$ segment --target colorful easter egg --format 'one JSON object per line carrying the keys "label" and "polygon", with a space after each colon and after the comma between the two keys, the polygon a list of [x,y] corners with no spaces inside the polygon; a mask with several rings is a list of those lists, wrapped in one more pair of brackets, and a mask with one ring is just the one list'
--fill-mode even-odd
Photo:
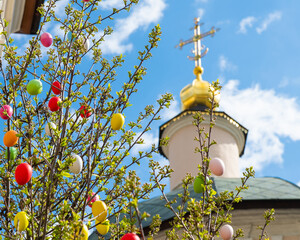
{"label": "colorful easter egg", "polygon": [[140,240],[139,236],[137,234],[133,233],[128,233],[124,235],[121,239],[122,240]]}
{"label": "colorful easter egg", "polygon": [[224,240],[230,240],[233,236],[234,231],[233,230],[232,226],[231,226],[227,224],[226,224],[222,226],[219,231],[220,235],[220,237]]}
{"label": "colorful easter egg", "polygon": [[68,41],[72,42],[71,41],[73,40],[72,33],[70,30],[67,34],[67,37]]}
{"label": "colorful easter egg", "polygon": [[50,110],[50,111],[54,112],[59,110],[60,108],[58,104],[60,101],[61,103],[61,99],[58,97],[53,97],[49,100],[48,107]]}
{"label": "colorful easter egg", "polygon": [[83,240],[88,240],[89,230],[88,232],[88,228],[84,223],[81,229],[79,237],[81,237],[78,239]]}
{"label": "colorful easter egg", "polygon": [[71,155],[74,161],[70,166],[69,168],[71,172],[75,174],[79,174],[82,170],[83,164],[82,158],[76,154],[74,153],[71,154]]}
{"label": "colorful easter egg", "polygon": [[6,120],[10,118],[12,116],[13,112],[13,110],[11,106],[7,105],[3,105],[0,109],[0,116],[1,118]]}
{"label": "colorful easter egg", "polygon": [[7,147],[11,147],[17,144],[19,137],[17,137],[17,132],[13,130],[9,130],[11,131],[6,132],[3,139],[4,145]]}
{"label": "colorful easter egg", "polygon": [[123,127],[125,120],[124,116],[120,113],[116,113],[115,115],[114,113],[111,119],[111,128],[114,130],[119,130]]}
{"label": "colorful easter egg", "polygon": [[99,234],[104,235],[108,233],[109,229],[110,223],[108,219],[107,219],[101,223],[100,222],[96,220],[95,222],[96,224],[96,228]]}
{"label": "colorful easter egg", "polygon": [[[194,181],[194,186],[193,184],[194,192],[197,193],[202,193],[204,190],[204,178],[202,177],[196,177]],[[207,183],[209,180],[207,176],[206,181]]]}
{"label": "colorful easter egg", "polygon": [[51,88],[53,93],[57,95],[59,95],[61,92],[61,85],[59,81],[55,81],[52,83],[52,87]]}
{"label": "colorful easter egg", "polygon": [[[99,195],[97,194],[95,195],[94,191],[91,195],[91,196],[88,196],[87,200],[89,208],[90,207],[92,207],[92,203],[94,203],[96,201],[100,200],[99,197]],[[90,200],[92,196],[93,196],[94,196],[92,200],[90,202]]]}
{"label": "colorful easter egg", "polygon": [[46,135],[51,136],[49,137],[53,136],[54,132],[53,129],[56,129],[56,125],[54,123],[50,122],[48,123],[47,123],[45,127],[45,131]]}
{"label": "colorful easter egg", "polygon": [[40,40],[43,46],[46,47],[50,47],[52,45],[53,39],[51,34],[46,32],[47,33],[43,33],[40,38]]}
{"label": "colorful easter egg", "polygon": [[18,165],[15,171],[15,176],[16,182],[20,185],[24,185],[29,182],[30,178],[31,180],[32,172],[32,167],[27,163],[22,163]]}
{"label": "colorful easter egg", "polygon": [[106,219],[107,215],[107,207],[105,203],[103,201],[99,200],[97,201],[95,201],[92,205],[92,213],[95,218],[96,216],[96,220],[100,222],[102,222]]}
{"label": "colorful easter egg", "polygon": [[42,83],[41,81],[37,79],[34,79],[30,81],[27,85],[27,92],[31,95],[37,95],[41,93],[43,88]]}
{"label": "colorful easter egg", "polygon": [[225,167],[224,163],[221,159],[217,158],[212,158],[209,164],[209,168],[213,174],[217,176],[221,176],[223,175],[225,171]]}
{"label": "colorful easter egg", "polygon": [[87,118],[91,116],[92,115],[92,111],[89,107],[82,105],[80,108],[80,116],[83,118]]}
{"label": "colorful easter egg", "polygon": [[[16,148],[12,147],[9,147],[9,150],[10,160],[15,160],[17,156],[18,153]],[[7,160],[8,156],[8,148],[5,152],[5,157]]]}
{"label": "colorful easter egg", "polygon": [[23,211],[17,213],[14,219],[14,225],[17,229],[20,232],[25,231],[28,226],[29,223],[26,213]]}
{"label": "colorful easter egg", "polygon": [[89,50],[90,46],[90,44],[89,39],[86,39],[84,43],[84,48],[87,52]]}

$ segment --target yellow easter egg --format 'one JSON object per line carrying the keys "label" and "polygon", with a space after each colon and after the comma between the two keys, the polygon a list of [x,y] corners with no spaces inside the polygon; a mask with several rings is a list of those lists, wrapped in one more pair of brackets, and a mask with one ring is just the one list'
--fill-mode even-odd
{"label": "yellow easter egg", "polygon": [[83,226],[80,232],[80,236],[79,234],[80,238],[80,240],[88,240],[89,230],[88,232],[88,228],[84,223]]}
{"label": "yellow easter egg", "polygon": [[29,222],[26,214],[24,211],[20,211],[22,212],[17,213],[14,219],[14,224],[18,231],[21,232],[25,230],[28,226]]}
{"label": "yellow easter egg", "polygon": [[111,119],[111,128],[114,130],[120,130],[123,126],[125,122],[125,120],[124,116],[120,113],[116,113],[115,115],[114,113]]}
{"label": "yellow easter egg", "polygon": [[96,220],[100,221],[98,222],[102,222],[106,219],[107,215],[107,207],[105,203],[103,201],[99,200],[97,201],[95,201],[92,205],[92,213],[95,218],[96,216]]}
{"label": "yellow easter egg", "polygon": [[96,220],[95,223],[96,221],[96,228],[99,234],[104,235],[108,233],[109,229],[110,223],[108,219],[107,219],[101,223],[100,222]]}

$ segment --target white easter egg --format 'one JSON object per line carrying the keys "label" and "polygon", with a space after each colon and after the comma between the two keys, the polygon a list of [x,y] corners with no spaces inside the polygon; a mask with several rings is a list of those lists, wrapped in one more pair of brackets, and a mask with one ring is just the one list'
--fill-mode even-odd
{"label": "white easter egg", "polygon": [[[54,133],[52,129],[50,129],[50,125],[53,129],[56,129],[56,125],[54,123],[50,122],[47,124],[46,123],[45,130],[46,135],[50,136],[54,135],[53,134]],[[52,135],[50,134],[52,133]]]}
{"label": "white easter egg", "polygon": [[69,168],[71,172],[75,174],[79,174],[82,170],[83,166],[83,162],[81,157],[76,154],[72,153],[71,155],[75,160],[70,166]]}
{"label": "white easter egg", "polygon": [[224,240],[230,240],[233,236],[234,231],[233,230],[232,226],[231,226],[227,224],[226,224],[222,226],[219,231],[220,235],[220,237]]}
{"label": "white easter egg", "polygon": [[214,175],[217,176],[222,176],[224,174],[225,170],[225,165],[223,161],[221,159],[217,158],[212,158],[209,164],[209,168]]}
{"label": "white easter egg", "polygon": [[90,44],[89,39],[86,39],[85,44],[84,42],[84,47],[86,51],[88,51],[90,47]]}

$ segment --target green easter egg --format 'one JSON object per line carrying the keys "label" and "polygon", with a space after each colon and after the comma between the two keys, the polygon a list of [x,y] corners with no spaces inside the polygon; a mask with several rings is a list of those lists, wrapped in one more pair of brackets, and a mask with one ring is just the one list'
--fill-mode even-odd
{"label": "green easter egg", "polygon": [[[194,192],[196,193],[200,193],[204,192],[204,178],[202,177],[196,177],[194,181],[194,186],[193,184]],[[208,182],[208,177],[207,180]]]}
{"label": "green easter egg", "polygon": [[[18,153],[16,148],[14,147],[9,147],[10,155],[10,160],[12,160],[16,159]],[[7,160],[8,156],[8,150],[6,150],[5,153],[5,157]]]}
{"label": "green easter egg", "polygon": [[43,88],[42,83],[41,81],[37,79],[34,79],[30,81],[27,85],[27,90],[30,95],[37,95],[41,93]]}

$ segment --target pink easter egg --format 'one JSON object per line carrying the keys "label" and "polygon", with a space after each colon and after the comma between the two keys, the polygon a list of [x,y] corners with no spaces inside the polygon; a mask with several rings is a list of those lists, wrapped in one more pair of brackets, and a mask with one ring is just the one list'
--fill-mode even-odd
{"label": "pink easter egg", "polygon": [[233,233],[234,233],[233,229],[230,225],[226,224],[222,226],[219,231],[220,235],[220,237],[224,240],[229,240],[233,237]]}
{"label": "pink easter egg", "polygon": [[[92,207],[92,203],[93,203],[96,201],[100,200],[100,199],[97,193],[96,196],[94,192],[89,196],[88,197],[87,202],[89,202],[88,206],[91,207]],[[90,202],[90,200],[93,195],[94,197]]]}
{"label": "pink easter egg", "polygon": [[225,167],[224,163],[221,159],[217,158],[212,158],[209,164],[209,168],[213,174],[217,176],[221,176],[223,175],[225,171]]}
{"label": "pink easter egg", "polygon": [[8,105],[5,105],[1,107],[0,110],[0,116],[1,118],[6,120],[10,118],[12,116],[13,112],[13,111],[12,107]]}
{"label": "pink easter egg", "polygon": [[43,46],[48,47],[50,47],[52,45],[53,39],[51,34],[49,33],[43,33],[40,38],[40,40]]}

